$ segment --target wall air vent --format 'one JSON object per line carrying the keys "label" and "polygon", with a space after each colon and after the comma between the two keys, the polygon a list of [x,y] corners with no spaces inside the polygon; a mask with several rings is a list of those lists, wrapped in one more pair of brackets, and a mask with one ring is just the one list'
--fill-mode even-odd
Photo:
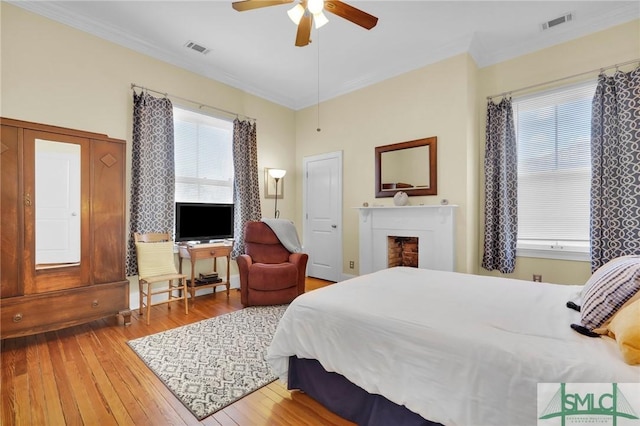
{"label": "wall air vent", "polygon": [[199,44],[192,41],[188,41],[184,46],[187,48],[195,51],[202,54],[206,54],[211,50]]}
{"label": "wall air vent", "polygon": [[549,29],[568,22],[571,22],[573,18],[572,13],[568,13],[561,16],[543,23],[541,25],[542,30],[547,30]]}

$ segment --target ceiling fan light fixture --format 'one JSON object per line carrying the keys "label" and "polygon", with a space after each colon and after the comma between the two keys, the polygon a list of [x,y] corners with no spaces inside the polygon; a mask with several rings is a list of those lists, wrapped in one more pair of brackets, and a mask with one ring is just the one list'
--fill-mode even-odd
{"label": "ceiling fan light fixture", "polygon": [[369,30],[376,26],[378,18],[363,11],[340,0],[237,0],[232,2],[233,9],[240,12],[247,11],[286,4],[296,4],[286,12],[297,27],[295,46],[300,47],[309,45],[311,41],[312,21],[314,21],[316,30],[325,25],[329,21],[323,12],[325,9],[331,13],[349,21],[352,23]]}
{"label": "ceiling fan light fixture", "polygon": [[297,4],[297,5],[290,9],[289,9],[287,13],[291,20],[297,25],[299,24],[301,19],[304,14],[305,10],[303,6],[301,4]]}
{"label": "ceiling fan light fixture", "polygon": [[328,18],[325,15],[322,11],[321,12],[314,14],[314,20],[315,28],[318,29],[320,28],[329,22]]}
{"label": "ceiling fan light fixture", "polygon": [[324,0],[308,0],[307,5],[308,11],[314,15],[315,15],[322,12],[324,5]]}

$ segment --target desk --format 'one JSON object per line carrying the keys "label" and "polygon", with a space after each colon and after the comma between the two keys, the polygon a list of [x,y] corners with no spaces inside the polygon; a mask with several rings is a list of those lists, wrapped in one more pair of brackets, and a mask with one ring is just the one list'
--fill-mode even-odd
{"label": "desk", "polygon": [[[195,294],[197,289],[212,288],[215,295],[215,288],[219,286],[225,286],[229,298],[230,280],[230,256],[233,246],[222,243],[212,243],[210,244],[202,244],[190,245],[184,244],[178,246],[179,250],[179,272],[182,273],[182,259],[189,259],[191,264],[191,278],[188,282],[188,286],[193,304],[195,303]],[[226,256],[226,279],[219,282],[209,283],[199,283],[195,276],[195,265],[197,260],[204,259],[213,259],[213,271],[217,273],[217,258]]]}

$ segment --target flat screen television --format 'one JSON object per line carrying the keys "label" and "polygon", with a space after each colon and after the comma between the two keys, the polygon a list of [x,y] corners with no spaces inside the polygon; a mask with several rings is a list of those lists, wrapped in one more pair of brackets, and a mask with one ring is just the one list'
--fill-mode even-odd
{"label": "flat screen television", "polygon": [[234,237],[234,204],[228,204],[200,203],[176,202],[175,210],[176,230],[175,241],[191,241],[208,242],[214,240],[220,240]]}

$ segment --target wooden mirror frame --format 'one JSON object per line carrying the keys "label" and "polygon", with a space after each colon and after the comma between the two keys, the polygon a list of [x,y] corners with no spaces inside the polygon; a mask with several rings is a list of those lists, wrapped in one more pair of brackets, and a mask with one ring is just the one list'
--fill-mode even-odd
{"label": "wooden mirror frame", "polygon": [[[409,196],[437,195],[437,136],[427,138],[381,146],[375,148],[375,198],[392,197],[399,191],[403,191]],[[383,190],[382,185],[382,153],[417,147],[428,146],[429,156],[429,188],[419,188],[415,189],[407,188],[399,188],[396,190]]]}

